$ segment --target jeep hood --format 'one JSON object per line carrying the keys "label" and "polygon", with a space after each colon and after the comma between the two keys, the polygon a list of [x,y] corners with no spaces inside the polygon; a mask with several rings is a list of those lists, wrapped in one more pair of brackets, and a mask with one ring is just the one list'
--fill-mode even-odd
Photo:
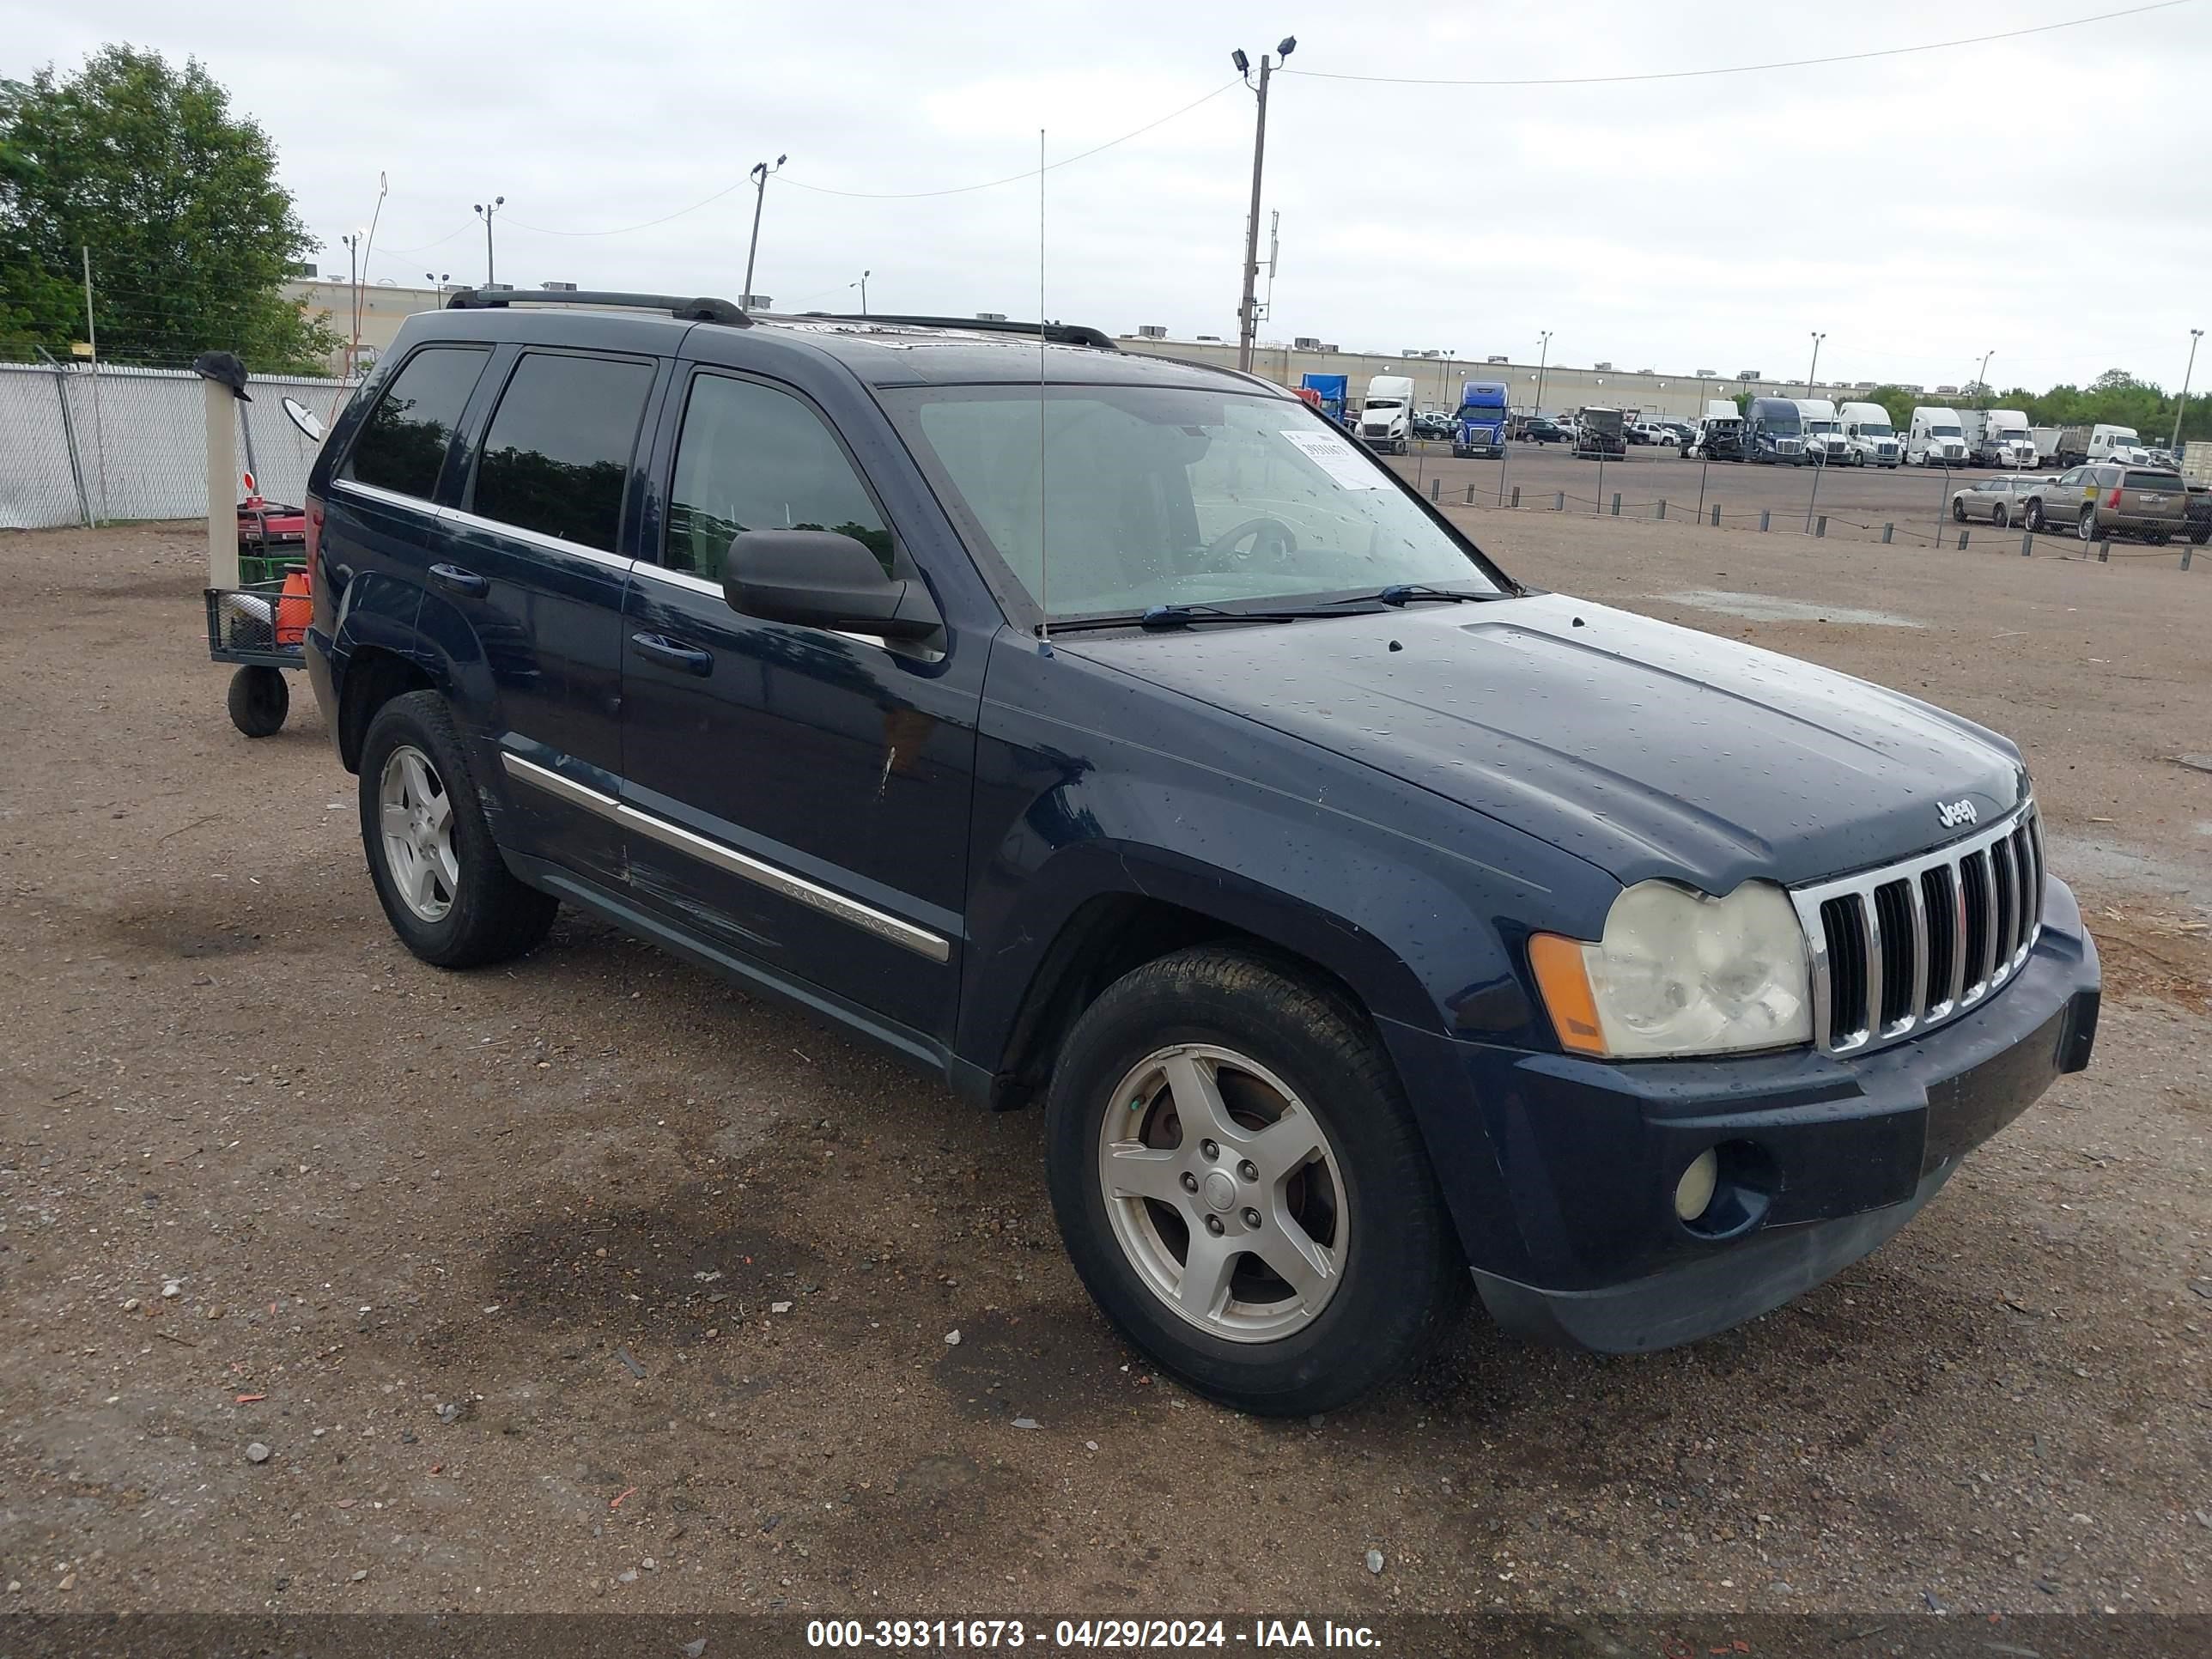
{"label": "jeep hood", "polygon": [[2014,746],[1992,732],[1903,695],[1774,653],[1557,594],[1471,604],[1416,604],[1387,614],[1060,642],[1059,647],[1349,757],[1551,842],[1629,883],[1656,875],[1681,879],[1717,896],[1755,876],[1795,884],[1903,858],[1966,834],[1941,822],[1937,805],[1968,800],[1984,825],[2022,798],[2026,775]]}

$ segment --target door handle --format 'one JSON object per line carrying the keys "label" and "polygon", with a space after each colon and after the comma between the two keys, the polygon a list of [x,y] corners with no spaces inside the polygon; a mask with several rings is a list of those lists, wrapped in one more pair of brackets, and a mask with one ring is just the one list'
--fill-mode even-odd
{"label": "door handle", "polygon": [[702,677],[711,673],[714,658],[708,651],[653,634],[640,633],[631,636],[631,644],[641,655],[658,662]]}
{"label": "door handle", "polygon": [[428,574],[434,584],[452,592],[471,598],[481,598],[488,594],[490,585],[487,578],[468,570],[448,563],[440,563],[430,566]]}

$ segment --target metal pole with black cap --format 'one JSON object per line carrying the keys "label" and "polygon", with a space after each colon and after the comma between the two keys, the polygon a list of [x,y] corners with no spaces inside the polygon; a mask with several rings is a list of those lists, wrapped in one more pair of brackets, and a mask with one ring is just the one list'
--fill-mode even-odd
{"label": "metal pole with black cap", "polygon": [[238,465],[237,461],[238,403],[252,401],[246,389],[247,373],[242,362],[233,352],[216,351],[201,354],[192,363],[193,371],[202,378],[206,433],[208,499],[207,531],[209,587],[234,590],[240,584],[237,516]]}

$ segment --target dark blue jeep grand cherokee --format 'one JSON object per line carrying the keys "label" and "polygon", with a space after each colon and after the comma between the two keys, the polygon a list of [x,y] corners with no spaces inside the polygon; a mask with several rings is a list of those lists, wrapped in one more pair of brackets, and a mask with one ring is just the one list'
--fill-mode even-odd
{"label": "dark blue jeep grand cherokee", "polygon": [[1377,462],[1289,395],[1248,377],[1123,355],[1091,330],[823,318],[750,319],[723,301],[592,295],[598,309],[545,309],[489,293],[413,319],[332,432],[311,479],[312,678],[358,788],[368,864],[392,926],[426,962],[460,969],[530,950],[563,901],[870,1036],[994,1107],[1044,1101],[1052,1195],[1073,1262],[1107,1315],[1159,1363],[1206,1393],[1261,1413],[1306,1413],[1346,1401],[1403,1367],[1474,1287],[1505,1326],[1602,1351],[1644,1351],[1719,1331],[1819,1283],[1901,1228],[1972,1149],[2091,1053],[2098,962],[2069,890],[2050,875],[2025,766],[2003,738],[1907,697],[1758,650],[1518,585]]}

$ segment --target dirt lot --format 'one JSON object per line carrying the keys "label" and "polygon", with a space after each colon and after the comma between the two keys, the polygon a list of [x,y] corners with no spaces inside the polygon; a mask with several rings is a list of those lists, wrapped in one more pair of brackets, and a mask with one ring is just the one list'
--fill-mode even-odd
{"label": "dirt lot", "polygon": [[927,1613],[1482,1609],[2212,1610],[2212,775],[2167,758],[2212,751],[2212,568],[1953,555],[1495,512],[1469,514],[1477,533],[1527,578],[1885,679],[2014,733],[2032,755],[2058,872],[2075,878],[2106,952],[2109,994],[2096,1063],[1975,1157],[1939,1202],[1879,1255],[1788,1310],[1686,1352],[1611,1362],[1516,1345],[1473,1320],[1424,1374],[1370,1405],[1311,1425],[1241,1419],[1158,1380],[1103,1327],[1061,1257],[1042,1185],[1036,1116],[985,1117],[841,1038],[589,923],[564,920],[547,947],[513,969],[455,976],[420,966],[390,936],[363,875],[350,790],[312,707],[268,742],[234,735],[200,635],[195,532],[119,531],[0,537],[11,596],[0,629],[12,707],[0,737],[1,1122],[0,1573],[9,1606],[34,1608],[760,1610]]}

